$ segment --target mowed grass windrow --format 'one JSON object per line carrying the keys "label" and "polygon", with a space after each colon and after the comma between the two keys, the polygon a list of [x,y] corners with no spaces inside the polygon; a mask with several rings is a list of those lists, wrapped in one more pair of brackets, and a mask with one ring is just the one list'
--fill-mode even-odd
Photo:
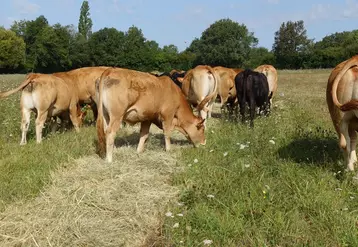
{"label": "mowed grass windrow", "polygon": [[[358,246],[358,188],[352,175],[344,172],[343,156],[338,147],[338,139],[331,122],[325,100],[326,85],[330,70],[302,70],[298,71],[278,71],[278,91],[273,101],[274,106],[270,116],[256,119],[254,128],[220,118],[219,104],[215,105],[214,118],[208,120],[207,143],[205,147],[194,149],[180,133],[173,136],[173,151],[165,153],[162,132],[154,128],[148,142],[148,148],[143,154],[137,155],[135,149],[139,138],[138,127],[127,127],[121,130],[117,139],[116,161],[109,166],[95,154],[96,131],[93,126],[87,125],[77,134],[73,130],[52,133],[46,129],[43,144],[37,145],[35,141],[34,120],[32,116],[27,146],[19,146],[21,134],[20,127],[21,116],[19,105],[20,92],[0,102],[0,208],[1,214],[0,245],[47,246],[206,246]],[[24,79],[24,75],[2,75],[0,79],[0,91],[12,89]]]}

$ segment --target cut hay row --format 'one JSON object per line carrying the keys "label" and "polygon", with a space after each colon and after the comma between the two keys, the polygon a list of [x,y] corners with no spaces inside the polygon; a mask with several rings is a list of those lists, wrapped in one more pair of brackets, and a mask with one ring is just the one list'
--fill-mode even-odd
{"label": "cut hay row", "polygon": [[[42,190],[39,196],[30,201],[13,203],[6,208],[0,215],[0,246],[143,246],[148,236],[157,234],[157,230],[161,225],[161,215],[169,201],[176,197],[178,189],[170,185],[171,175],[179,169],[176,162],[177,152],[164,152],[160,142],[157,147],[151,148],[141,155],[136,154],[135,146],[124,145],[116,149],[116,161],[111,164],[106,163],[96,155],[75,160],[51,174],[51,183]],[[138,128],[129,128],[138,134]],[[137,138],[133,138],[133,144],[137,142]],[[128,135],[132,131],[127,129]],[[162,138],[161,133],[157,138]]]}

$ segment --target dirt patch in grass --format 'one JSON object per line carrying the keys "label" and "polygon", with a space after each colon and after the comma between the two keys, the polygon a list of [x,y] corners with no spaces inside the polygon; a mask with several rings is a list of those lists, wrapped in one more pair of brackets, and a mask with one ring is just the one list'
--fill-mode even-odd
{"label": "dirt patch in grass", "polygon": [[[153,135],[149,142],[146,151],[139,155],[135,152],[136,145],[123,145],[116,148],[113,164],[106,163],[95,155],[77,160],[63,166],[52,174],[51,184],[45,187],[40,196],[28,202],[12,204],[5,211],[0,214],[0,246],[144,246],[149,235],[150,239],[157,234],[166,205],[172,200],[176,200],[178,189],[170,185],[170,180],[174,172],[181,170],[176,161],[180,147],[190,148],[189,143],[185,144],[179,142],[173,145],[173,152],[164,152],[162,144]],[[138,132],[138,128],[126,128],[127,134]],[[184,139],[183,135],[177,134],[174,139]],[[153,128],[155,133],[163,133]]]}

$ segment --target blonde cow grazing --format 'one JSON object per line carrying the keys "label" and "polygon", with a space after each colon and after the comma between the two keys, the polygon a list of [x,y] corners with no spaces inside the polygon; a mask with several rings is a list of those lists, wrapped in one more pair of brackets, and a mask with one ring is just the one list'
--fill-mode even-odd
{"label": "blonde cow grazing", "polygon": [[338,134],[340,147],[344,152],[344,156],[346,160],[348,170],[353,171],[354,169],[354,164],[357,160],[356,151],[356,145],[358,126],[358,56],[355,56],[350,59],[343,62],[336,66],[334,70],[332,71],[328,80],[326,95],[326,98],[330,114],[335,128]]}
{"label": "blonde cow grazing", "polygon": [[94,115],[94,119],[98,118],[97,117],[97,108],[94,100],[95,96],[95,82],[108,67],[100,66],[102,67],[85,67],[65,72],[61,72],[55,73],[53,75],[62,79],[68,83],[73,84],[74,89],[77,92],[80,103],[89,103]]}
{"label": "blonde cow grazing", "polygon": [[22,117],[21,125],[22,135],[20,145],[27,144],[26,135],[29,127],[31,111],[33,111],[37,114],[36,121],[36,137],[37,143],[40,143],[42,139],[42,131],[45,121],[51,117],[56,116],[63,116],[65,119],[69,115],[72,122],[77,132],[79,129],[80,120],[78,117],[78,110],[77,106],[78,102],[78,98],[75,90],[73,89],[72,84],[67,83],[61,79],[52,75],[45,74],[31,73],[26,78],[17,88],[9,91],[0,93],[0,98],[4,98],[12,94],[22,90],[20,102]]}
{"label": "blonde cow grazing", "polygon": [[218,81],[219,77],[212,67],[203,65],[198,65],[193,69],[189,70],[182,81],[182,90],[188,101],[192,105],[198,109],[200,116],[205,120],[207,116],[211,118],[212,107],[217,95]]}
{"label": "blonde cow grazing", "polygon": [[112,156],[114,145],[114,140],[116,133],[119,129],[122,121],[128,122],[130,124],[141,123],[140,132],[140,138],[137,150],[139,152],[143,152],[145,142],[148,137],[150,126],[153,123],[163,130],[165,138],[165,147],[167,151],[170,150],[170,136],[172,131],[176,129],[183,133],[196,147],[200,144],[205,145],[206,142],[204,132],[204,121],[201,117],[196,117],[192,112],[180,88],[176,86],[168,76],[157,77],[148,73],[141,72],[127,69],[114,68],[110,68],[103,73],[99,81],[98,90],[98,107],[97,130],[99,145],[99,151],[100,155],[106,154],[106,160],[112,163]]}
{"label": "blonde cow grazing", "polygon": [[277,71],[272,65],[268,65],[264,64],[266,65],[261,65],[256,68],[255,71],[262,73],[267,77],[267,79],[269,86],[269,96],[271,96],[270,101],[271,106],[272,104],[272,99],[277,90],[277,79],[278,81]]}
{"label": "blonde cow grazing", "polygon": [[231,108],[228,107],[229,110],[231,110],[236,99],[235,77],[238,73],[233,69],[220,66],[217,66],[213,68],[219,77],[218,86],[218,94],[220,98],[221,108],[223,111],[225,106],[228,102],[230,104]]}

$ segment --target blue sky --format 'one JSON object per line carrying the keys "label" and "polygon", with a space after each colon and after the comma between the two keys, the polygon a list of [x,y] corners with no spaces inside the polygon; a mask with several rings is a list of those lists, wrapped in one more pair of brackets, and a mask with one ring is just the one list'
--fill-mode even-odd
{"label": "blue sky", "polygon": [[[298,1],[290,0],[178,0],[174,1],[168,0],[89,0],[91,17],[93,21],[93,32],[105,27],[114,27],[122,31],[127,31],[130,26],[134,25],[141,29],[147,39],[157,41],[160,46],[174,44],[182,51],[188,46],[195,37],[200,37],[202,32],[218,19],[228,18],[241,24],[245,24],[249,30],[259,39],[259,45],[271,50],[274,39],[274,34],[283,22],[303,20],[305,24],[309,38],[319,41],[325,36],[336,32],[351,31],[358,28],[358,0],[302,0]],[[77,26],[82,0],[8,0],[1,3],[0,14],[0,25],[9,28],[13,21],[23,19],[32,20],[40,15],[44,15],[51,25],[57,23],[64,25],[72,24]]]}

